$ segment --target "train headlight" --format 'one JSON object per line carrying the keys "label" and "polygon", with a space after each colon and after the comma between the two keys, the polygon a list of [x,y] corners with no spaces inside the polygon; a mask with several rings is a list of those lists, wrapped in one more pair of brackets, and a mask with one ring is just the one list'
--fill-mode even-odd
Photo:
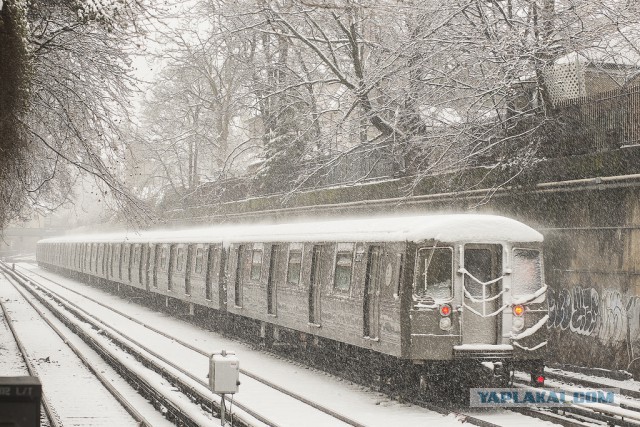
{"label": "train headlight", "polygon": [[440,320],[440,325],[439,325],[442,330],[449,330],[451,327],[451,318],[449,317],[442,317]]}
{"label": "train headlight", "polygon": [[513,314],[516,316],[521,317],[524,313],[525,309],[523,305],[522,304],[518,304],[513,306]]}
{"label": "train headlight", "polygon": [[444,304],[440,306],[440,314],[443,316],[449,316],[451,313],[451,306],[447,304]]}
{"label": "train headlight", "polygon": [[513,330],[518,331],[522,330],[524,326],[524,318],[522,317],[513,317],[512,324],[512,326]]}

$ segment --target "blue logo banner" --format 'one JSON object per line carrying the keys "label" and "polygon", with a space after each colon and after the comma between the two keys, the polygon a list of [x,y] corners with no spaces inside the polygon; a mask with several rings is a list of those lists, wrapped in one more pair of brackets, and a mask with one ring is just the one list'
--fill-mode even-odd
{"label": "blue logo banner", "polygon": [[619,389],[608,388],[596,389],[544,389],[522,388],[472,388],[470,392],[470,407],[525,407],[529,406],[544,407],[555,407],[574,404],[579,405],[602,404],[619,406]]}

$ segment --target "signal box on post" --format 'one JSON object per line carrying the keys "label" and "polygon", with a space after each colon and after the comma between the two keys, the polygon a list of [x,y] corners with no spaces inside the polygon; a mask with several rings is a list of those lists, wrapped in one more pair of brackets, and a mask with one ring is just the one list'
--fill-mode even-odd
{"label": "signal box on post", "polygon": [[224,352],[211,354],[209,370],[209,385],[211,390],[216,393],[225,394],[234,394],[238,392],[239,380],[239,361],[235,354]]}

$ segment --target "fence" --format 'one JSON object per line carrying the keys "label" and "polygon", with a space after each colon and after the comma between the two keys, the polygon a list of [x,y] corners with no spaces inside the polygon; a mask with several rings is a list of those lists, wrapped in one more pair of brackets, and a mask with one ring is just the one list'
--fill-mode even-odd
{"label": "fence", "polygon": [[315,188],[343,184],[352,184],[360,182],[392,177],[403,168],[404,160],[402,156],[394,155],[389,145],[363,144],[353,149],[335,156],[320,158],[306,164],[304,168],[308,174],[302,185],[303,188]]}
{"label": "fence", "polygon": [[563,141],[557,141],[574,153],[563,153],[570,154],[585,152],[603,151],[618,148],[624,145],[633,145],[640,144],[640,85],[603,92],[593,95],[561,101],[556,104],[555,112],[558,118],[566,124],[567,128],[562,135]]}

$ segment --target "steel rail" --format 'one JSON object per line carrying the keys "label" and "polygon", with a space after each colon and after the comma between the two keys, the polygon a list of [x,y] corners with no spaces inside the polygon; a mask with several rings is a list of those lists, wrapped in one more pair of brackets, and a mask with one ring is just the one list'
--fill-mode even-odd
{"label": "steel rail", "polygon": [[[36,272],[28,271],[67,290],[115,313],[150,330],[159,334],[189,349],[205,356],[209,357],[210,353],[196,347],[164,331],[162,331],[101,302],[59,283]],[[241,369],[241,372],[249,377],[289,396],[295,399],[307,404],[332,416],[339,420],[356,427],[365,427],[362,424],[348,418],[336,412],[322,406],[296,393],[286,389],[245,369]],[[466,423],[482,427],[500,427],[499,425],[464,413],[452,411],[451,409],[433,404],[428,402],[419,402],[423,407],[443,415],[457,414],[464,417]],[[23,273],[19,273],[27,280],[29,280]],[[192,377],[190,373],[185,373],[186,376]],[[145,351],[153,352],[152,351],[145,348]],[[197,381],[201,381],[196,378],[191,378]],[[238,401],[234,404],[238,407]]]}
{"label": "steel rail", "polygon": [[[240,369],[243,374],[275,390],[295,399],[354,427],[365,427],[364,425],[339,413],[321,405],[282,387],[244,369]],[[56,285],[64,288],[127,319],[179,344],[188,349],[209,358],[211,353],[198,348],[178,338],[158,329],[148,325],[118,310],[108,306],[94,299],[81,294],[63,285],[56,283]],[[208,384],[200,379],[146,346],[138,342],[123,332],[117,331],[122,336],[134,343],[147,352],[201,385],[208,388]],[[50,288],[46,288],[48,292],[63,300],[85,315],[104,325],[103,328],[110,328],[97,317],[83,309],[76,304],[61,296]],[[273,422],[263,417],[256,413],[250,413],[251,410],[239,402],[235,402],[234,405],[249,413],[257,419],[271,425],[276,425]]]}
{"label": "steel rail", "polygon": [[[198,426],[198,424],[192,420],[160,392],[156,391],[155,388],[137,375],[127,366],[116,359],[110,353],[75,324],[63,315],[60,308],[48,301],[43,296],[38,294],[35,290],[24,283],[21,283],[31,294],[35,298],[48,309],[63,323],[72,330],[102,357],[116,369],[131,384],[143,390],[141,394],[160,404],[164,408],[171,418],[186,426]],[[6,270],[3,264],[0,268]],[[88,320],[84,320],[88,323],[91,324]],[[163,375],[160,369],[160,374]],[[246,426],[249,424],[242,424]]]}
{"label": "steel rail", "polygon": [[[27,302],[40,316],[47,324],[63,341],[83,363],[109,392],[115,398],[140,426],[145,426],[152,427],[152,425],[115,387],[103,374],[94,368],[86,357],[82,354],[81,350],[69,341],[68,336],[48,319],[44,312],[34,304],[14,282],[16,278],[10,278],[4,270],[3,273],[14,287]],[[2,310],[6,313],[5,309],[3,304]]]}
{"label": "steel rail", "polygon": [[[545,373],[545,377],[550,379],[554,379],[564,381],[568,381],[588,387],[596,388],[602,388],[602,384],[582,378],[578,378],[570,375],[556,372],[551,372],[547,370]],[[620,389],[620,393],[623,395],[629,396],[640,400],[640,390],[634,390],[616,386],[612,384],[611,388]]]}
{"label": "steel rail", "polygon": [[[66,308],[76,316],[91,324],[99,323],[99,329],[107,336],[127,351],[138,358],[142,358],[158,372],[172,381],[181,384],[184,389],[188,390],[188,394],[197,396],[210,405],[219,409],[219,404],[204,395],[190,384],[168,372],[165,366],[160,366],[154,361],[141,354],[138,350],[121,339],[124,338],[166,365],[177,371],[199,385],[208,389],[210,385],[144,345],[120,331],[117,331],[87,311],[39,283],[38,287],[47,292],[49,297],[58,303],[67,306]],[[278,424],[254,411],[242,403],[235,401],[234,405],[248,414],[255,419],[273,427],[278,427]],[[356,427],[365,427],[362,425],[336,412],[318,405],[317,409],[333,417]],[[117,313],[117,311],[96,301],[91,301]],[[87,299],[91,299],[61,285],[56,284]],[[156,333],[156,331],[144,324],[136,322]],[[178,342],[176,337],[162,335]],[[249,420],[243,420],[244,425],[250,425]],[[136,321],[123,314],[119,313],[131,321]],[[23,276],[23,280],[31,280]],[[211,353],[205,353],[208,358]],[[188,347],[191,351],[196,351]]]}
{"label": "steel rail", "polygon": [[[28,354],[12,323],[12,319],[7,310],[4,303],[0,298],[0,308],[2,311],[3,315],[10,330],[27,368],[28,373],[32,376],[37,377],[37,372],[29,359]],[[55,415],[51,405],[47,398],[44,390],[42,390],[41,399],[41,405],[43,408],[47,418],[51,424],[52,427],[62,427],[62,425]]]}
{"label": "steel rail", "polygon": [[[636,417],[632,419],[624,415],[616,414],[615,411],[607,412],[601,407],[597,408],[587,407],[580,407],[572,404],[559,407],[551,407],[551,411],[557,414],[560,412],[569,413],[591,420],[603,422],[607,423],[609,425],[615,425],[625,427],[636,427],[640,426],[640,411],[629,408],[624,408],[624,405],[620,405],[620,407],[629,411],[633,411],[639,413]],[[536,390],[540,390],[535,388],[530,387],[526,381],[518,380],[516,382],[518,388]],[[598,385],[598,388],[602,388],[602,385]]]}

